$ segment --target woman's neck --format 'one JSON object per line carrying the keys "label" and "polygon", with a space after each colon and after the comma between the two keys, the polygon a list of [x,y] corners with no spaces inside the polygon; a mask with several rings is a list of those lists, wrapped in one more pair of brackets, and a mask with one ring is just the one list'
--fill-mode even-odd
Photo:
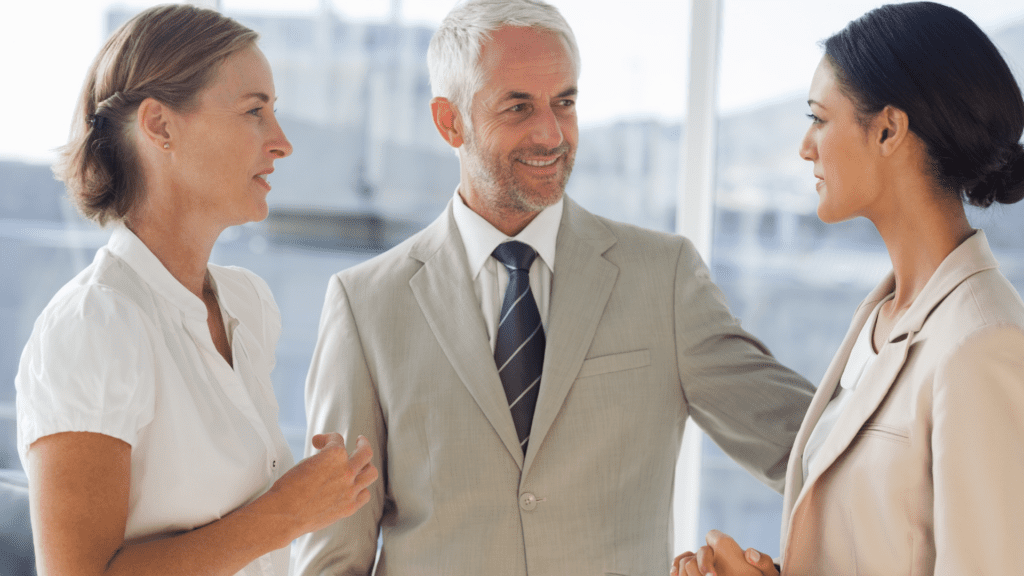
{"label": "woman's neck", "polygon": [[208,261],[214,245],[222,229],[216,229],[207,223],[197,222],[181,212],[170,210],[160,210],[148,205],[143,205],[125,224],[153,253],[164,266],[178,281],[199,298],[204,299],[204,292]]}
{"label": "woman's neck", "polygon": [[967,219],[962,203],[956,196],[945,198],[943,193],[924,183],[906,183],[888,196],[897,199],[884,213],[869,217],[875,225],[887,247],[893,267],[896,287],[894,297],[888,308],[890,315],[901,315],[914,301],[946,257],[974,232]]}

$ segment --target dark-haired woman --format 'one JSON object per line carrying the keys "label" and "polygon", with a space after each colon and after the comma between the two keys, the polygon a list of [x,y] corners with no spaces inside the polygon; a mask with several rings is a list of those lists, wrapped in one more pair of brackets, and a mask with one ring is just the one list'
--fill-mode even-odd
{"label": "dark-haired woman", "polygon": [[[828,223],[863,216],[875,224],[890,254],[894,270],[859,306],[846,337],[820,385],[797,436],[788,466],[783,513],[781,571],[785,576],[1022,574],[1021,547],[1024,521],[1024,303],[1001,273],[982,232],[969,226],[962,200],[978,206],[1019,201],[1024,195],[1024,101],[1009,68],[985,34],[961,12],[925,2],[885,6],[868,13],[825,42],[825,55],[813,77],[809,97],[811,125],[800,148],[800,156],[813,163],[819,197],[818,216]],[[775,574],[771,559],[752,550],[744,551],[726,535],[712,531],[706,548],[680,556],[684,574]]]}
{"label": "dark-haired woman", "polygon": [[104,46],[88,73],[73,124],[72,136],[55,171],[85,216],[115,225],[109,243],[97,252],[94,262],[59,291],[38,319],[22,357],[17,380],[18,448],[29,479],[32,528],[40,575],[287,575],[289,541],[353,513],[369,499],[367,487],[377,476],[365,438],[349,456],[338,433],[313,437],[318,453],[294,466],[277,422],[277,407],[269,380],[281,324],[268,285],[248,271],[208,264],[214,241],[226,227],[265,218],[273,164],[292,150],[273,113],[275,91],[269,64],[255,43],[256,33],[217,13],[180,4],[147,9],[120,28]]}

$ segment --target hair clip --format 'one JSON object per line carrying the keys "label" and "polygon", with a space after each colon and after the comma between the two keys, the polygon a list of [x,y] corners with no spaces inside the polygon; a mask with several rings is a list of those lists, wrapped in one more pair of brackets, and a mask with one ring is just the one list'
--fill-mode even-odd
{"label": "hair clip", "polygon": [[89,121],[91,125],[94,130],[102,130],[105,124],[106,124],[107,118],[99,115],[92,114]]}

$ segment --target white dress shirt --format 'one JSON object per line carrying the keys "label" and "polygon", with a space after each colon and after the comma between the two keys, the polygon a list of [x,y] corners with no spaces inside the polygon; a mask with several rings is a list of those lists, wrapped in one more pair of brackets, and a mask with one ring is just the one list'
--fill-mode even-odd
{"label": "white dress shirt", "polygon": [[[22,356],[16,381],[19,454],[24,465],[32,443],[43,436],[70,431],[94,432],[118,438],[131,445],[131,480],[125,540],[151,540],[198,527],[220,518],[264,493],[293,463],[290,451],[277,423],[278,408],[270,381],[281,324],[279,312],[267,284],[244,269],[209,265],[208,271],[220,304],[232,353],[233,367],[217,352],[208,329],[206,304],[177,281],[148,248],[123,225],[115,229],[107,245],[98,251],[93,262],[58,292],[38,318]],[[287,547],[257,559],[237,574],[248,576],[286,576],[289,555]]]}
{"label": "white dress shirt", "polygon": [[530,266],[530,287],[536,301],[541,320],[546,331],[557,238],[563,207],[563,199],[544,209],[515,237],[508,237],[467,206],[456,190],[453,206],[454,218],[465,248],[470,272],[487,327],[491,350],[495,347],[500,311],[508,281],[508,271],[491,254],[497,246],[510,240],[516,240],[527,244],[537,252],[538,256]]}
{"label": "white dress shirt", "polygon": [[878,303],[862,328],[852,349],[835,394],[827,405],[809,437],[803,453],[802,463],[805,486],[806,480],[818,454],[829,434],[835,426],[844,408],[850,401],[863,375],[878,356],[872,343],[872,337],[878,314],[883,304],[891,299],[892,295]]}

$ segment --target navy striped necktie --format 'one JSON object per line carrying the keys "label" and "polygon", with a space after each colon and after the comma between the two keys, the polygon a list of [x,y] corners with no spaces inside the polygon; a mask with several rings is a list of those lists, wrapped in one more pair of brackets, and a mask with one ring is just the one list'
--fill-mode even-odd
{"label": "navy striped necktie", "polygon": [[536,252],[526,244],[516,241],[509,241],[498,246],[491,254],[509,271],[509,280],[501,309],[494,356],[521,446],[525,455],[539,390],[546,342],[539,312],[529,283],[529,269],[536,256]]}

